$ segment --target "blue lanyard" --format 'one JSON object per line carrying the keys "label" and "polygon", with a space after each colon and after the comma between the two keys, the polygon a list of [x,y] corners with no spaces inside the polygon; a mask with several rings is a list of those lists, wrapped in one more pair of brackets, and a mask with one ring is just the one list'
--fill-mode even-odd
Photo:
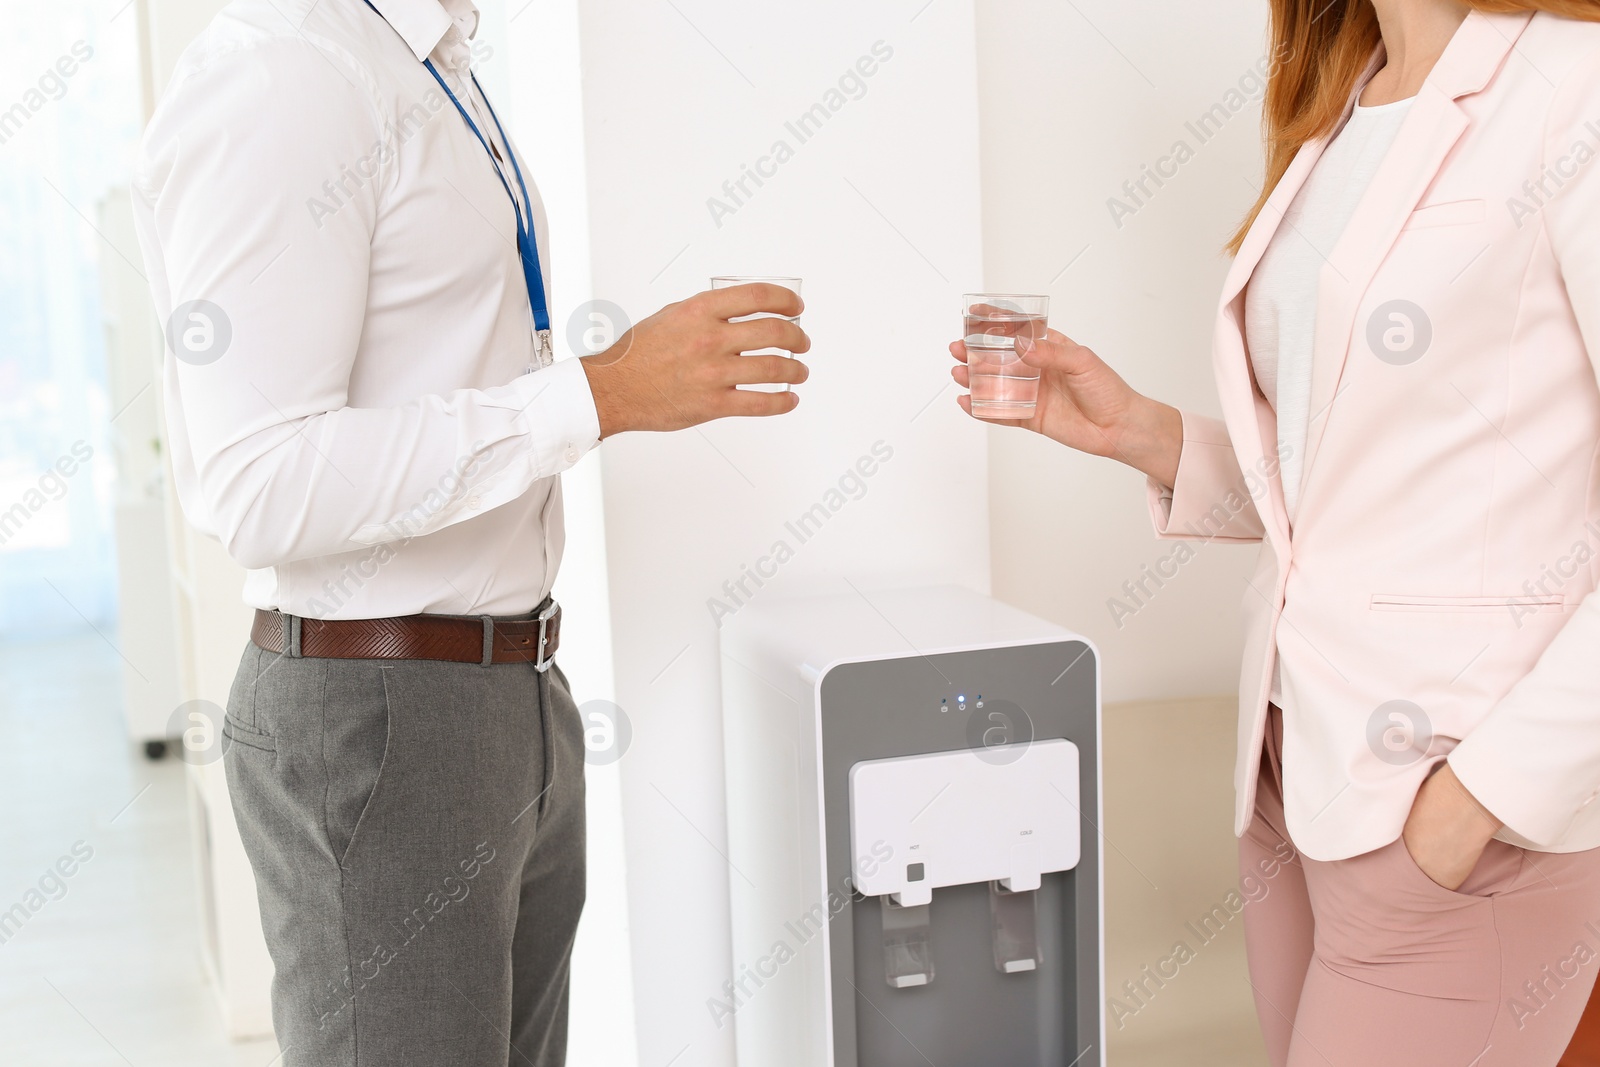
{"label": "blue lanyard", "polygon": [[[549,310],[533,227],[532,202],[513,148],[495,111],[474,74],[469,73],[491,115],[511,163],[524,200],[519,202],[496,159],[495,152],[429,57],[422,63],[446,94],[488,156],[495,172],[512,203],[516,219],[517,247],[533,317],[537,349],[536,356],[539,366],[549,366],[553,359]],[[370,0],[366,0],[367,6],[383,17]],[[522,203],[527,203],[529,215],[524,219]]]}

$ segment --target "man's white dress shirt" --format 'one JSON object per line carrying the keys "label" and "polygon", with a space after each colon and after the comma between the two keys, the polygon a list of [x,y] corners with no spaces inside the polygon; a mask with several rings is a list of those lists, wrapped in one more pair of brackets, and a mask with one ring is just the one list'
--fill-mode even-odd
{"label": "man's white dress shirt", "polygon": [[[517,251],[514,209],[487,153],[421,62],[429,56],[502,159],[509,153],[469,76],[478,11],[468,0],[373,0],[382,17],[361,0],[234,0],[185,53],[145,135],[135,175],[136,221],[158,311],[169,327],[163,386],[172,465],[184,514],[248,569],[246,602],[311,618],[368,618],[420,613],[515,614],[535,608],[551,589],[563,549],[560,474],[597,444],[600,428],[585,374],[575,358],[538,371],[529,299]],[[544,277],[549,280],[549,243],[543,210],[522,155]]]}

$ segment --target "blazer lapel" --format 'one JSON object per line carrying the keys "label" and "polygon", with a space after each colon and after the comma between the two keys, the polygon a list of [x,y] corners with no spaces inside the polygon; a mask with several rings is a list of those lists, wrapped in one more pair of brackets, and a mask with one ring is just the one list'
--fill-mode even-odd
{"label": "blazer lapel", "polygon": [[[1243,291],[1280,227],[1288,209],[1311,174],[1331,139],[1321,138],[1303,145],[1270,195],[1245,238],[1223,285],[1218,335],[1213,346],[1214,368],[1226,424],[1243,471],[1271,469],[1263,463],[1269,451],[1276,457],[1275,423],[1271,410],[1258,401],[1249,359],[1244,310]],[[1271,540],[1280,551],[1286,550],[1289,534],[1280,479],[1268,479],[1272,507],[1260,509]],[[1378,68],[1376,58],[1361,83]]]}
{"label": "blazer lapel", "polygon": [[1376,274],[1448,156],[1471,123],[1457,101],[1486,87],[1504,62],[1531,18],[1531,12],[1508,15],[1487,15],[1474,11],[1467,17],[1425,83],[1383,163],[1320,275],[1309,428],[1303,464],[1306,479],[1317,457],[1353,341],[1358,310]]}
{"label": "blazer lapel", "polygon": [[[1245,238],[1224,283],[1220,309],[1219,330],[1213,347],[1214,367],[1226,423],[1242,468],[1247,471],[1272,469],[1264,460],[1269,453],[1277,457],[1276,424],[1270,407],[1258,401],[1251,368],[1245,329],[1244,291],[1294,201],[1330,143],[1331,136],[1304,143],[1270,195]],[[1269,478],[1269,496],[1273,505],[1262,512],[1269,538],[1280,551],[1286,551],[1289,533],[1280,478]],[[1383,52],[1380,47],[1358,83],[1362,88],[1383,63]]]}
{"label": "blazer lapel", "polygon": [[1289,207],[1304,185],[1330,142],[1330,138],[1320,138],[1303,145],[1274,189],[1248,233],[1225,280],[1221,303],[1225,309],[1241,294],[1278,230]]}

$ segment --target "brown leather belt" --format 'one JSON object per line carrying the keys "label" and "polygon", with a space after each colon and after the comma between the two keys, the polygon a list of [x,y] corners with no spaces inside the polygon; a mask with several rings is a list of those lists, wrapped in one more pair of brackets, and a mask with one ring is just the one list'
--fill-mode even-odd
{"label": "brown leather belt", "polygon": [[536,617],[524,620],[508,620],[482,616],[417,615],[367,620],[322,620],[295,617],[274,611],[257,610],[252,628],[252,642],[266,651],[280,654],[292,647],[293,629],[299,627],[299,656],[310,658],[427,660],[482,664],[532,663],[540,673],[548,670],[559,647],[562,611],[554,601],[547,601]]}

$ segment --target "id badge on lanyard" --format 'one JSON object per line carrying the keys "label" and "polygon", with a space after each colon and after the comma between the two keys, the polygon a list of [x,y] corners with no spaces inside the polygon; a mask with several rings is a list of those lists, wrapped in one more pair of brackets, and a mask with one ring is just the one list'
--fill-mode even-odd
{"label": "id badge on lanyard", "polygon": [[[554,360],[548,304],[533,226],[532,203],[513,148],[495,111],[474,74],[469,74],[490,114],[513,167],[515,177],[522,194],[522,201],[518,201],[490,144],[431,60],[427,57],[422,63],[450,100],[486,153],[495,172],[512,203],[516,219],[517,247],[532,313],[535,345],[535,364],[528,368],[529,372],[551,365]],[[366,0],[368,6],[381,16],[370,0]],[[523,204],[527,205],[528,215],[524,217]]]}

